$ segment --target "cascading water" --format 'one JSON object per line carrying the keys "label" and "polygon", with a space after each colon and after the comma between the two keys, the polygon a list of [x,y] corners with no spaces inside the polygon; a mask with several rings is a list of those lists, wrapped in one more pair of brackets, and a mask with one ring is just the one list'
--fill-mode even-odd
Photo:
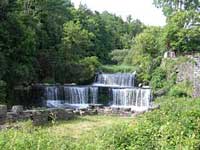
{"label": "cascading water", "polygon": [[45,88],[45,93],[47,100],[58,100],[58,87],[54,86],[48,86],[46,87]]}
{"label": "cascading water", "polygon": [[151,89],[149,88],[138,88],[134,87],[135,77],[135,73],[125,73],[107,74],[101,73],[103,74],[98,74],[96,81],[93,85],[89,86],[77,86],[73,85],[55,86],[45,86],[45,94],[47,101],[47,103],[46,103],[48,107],[60,107],[71,106],[84,107],[89,105],[87,104],[97,104],[102,102],[102,104],[108,105],[112,104],[112,107],[126,107],[131,108],[134,110],[141,110],[148,109],[149,106],[150,108],[151,96]]}
{"label": "cascading water", "polygon": [[[64,86],[59,88],[56,86],[46,86],[45,89],[46,102],[46,106],[51,107],[62,107],[66,105],[72,105],[78,107],[85,107],[89,105],[87,104],[97,104],[98,96],[98,87],[80,86]],[[64,96],[60,96],[61,91],[62,91]]]}
{"label": "cascading water", "polygon": [[113,105],[116,106],[126,106],[143,107],[149,107],[151,98],[151,90],[149,89],[145,89],[132,88],[128,89],[112,89],[113,97]]}
{"label": "cascading water", "polygon": [[103,74],[98,74],[97,79],[95,83],[92,85],[99,86],[109,86],[114,87],[112,86],[117,87],[134,87],[135,75],[135,73],[123,73],[109,74],[101,73]]}
{"label": "cascading water", "polygon": [[59,88],[56,86],[46,86],[45,89],[46,101],[47,99],[46,104],[46,106],[51,107],[59,107],[61,104],[62,103],[59,99]]}
{"label": "cascading water", "polygon": [[66,101],[70,104],[87,104],[89,99],[89,94],[88,96],[89,90],[89,88],[87,87],[70,87],[66,86],[68,87],[64,87],[65,101]]}
{"label": "cascading water", "polygon": [[98,102],[98,87],[90,87],[90,92],[91,102],[89,103],[93,104],[97,104]]}

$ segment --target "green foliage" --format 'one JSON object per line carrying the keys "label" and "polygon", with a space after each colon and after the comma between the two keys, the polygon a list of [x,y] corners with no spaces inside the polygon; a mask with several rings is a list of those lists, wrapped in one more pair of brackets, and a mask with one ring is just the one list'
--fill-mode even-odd
{"label": "green foliage", "polygon": [[[112,61],[109,54],[112,50],[128,48],[134,37],[143,30],[144,26],[139,20],[134,20],[130,18],[126,21],[116,15],[105,12],[101,13],[97,12],[93,12],[85,6],[80,5],[79,9],[75,9],[70,0],[50,0],[46,1],[36,0],[14,0],[10,1],[4,0],[0,2],[0,80],[4,81],[7,85],[6,95],[8,100],[13,100],[13,91],[15,86],[23,85],[26,86],[33,83],[40,82],[46,82],[53,83],[57,82],[62,83],[81,83],[85,84],[91,81],[97,68],[96,60],[105,63],[111,64]],[[96,56],[97,58],[91,57]]]}
{"label": "green foliage", "polygon": [[199,44],[200,31],[200,27],[197,25],[199,21],[199,13],[192,11],[185,11],[181,12],[178,12],[168,19],[168,23],[165,28],[164,32],[165,38],[165,42],[167,43],[168,47],[169,48],[180,53],[181,52],[199,51],[200,49],[198,42]]}
{"label": "green foliage", "polygon": [[[27,149],[68,149],[78,150],[83,149],[100,149],[114,149],[118,150],[125,149],[129,150],[136,149],[186,149],[195,150],[200,148],[200,109],[199,111],[200,101],[188,98],[161,97],[155,101],[160,104],[160,108],[151,112],[148,112],[129,121],[124,118],[119,118],[98,116],[81,118],[77,120],[58,123],[58,122],[53,123],[53,126],[39,127],[34,127],[28,123],[20,129],[10,129],[1,131],[0,138],[0,145],[1,149],[11,149],[15,148],[16,150]],[[77,127],[81,127],[85,127],[77,131]],[[74,136],[79,133],[79,136]],[[95,128],[92,131],[91,128]]]}
{"label": "green foliage", "polygon": [[125,58],[124,61],[125,64],[136,66],[137,69],[136,70],[138,74],[139,80],[139,81],[147,84],[150,81],[153,70],[159,66],[161,61],[161,57],[163,53],[164,48],[163,44],[162,35],[162,29],[158,27],[148,27],[148,28],[143,31],[143,32],[136,36],[133,47]]}
{"label": "green foliage", "polygon": [[[20,85],[28,86],[30,84],[38,82],[61,83],[80,83],[84,84],[89,83],[92,79],[96,70],[101,67],[103,71],[110,72],[129,72],[138,71],[138,81],[148,85],[151,80],[154,88],[169,87],[174,84],[175,76],[170,69],[165,69],[161,67],[167,74],[166,78],[168,82],[164,82],[163,75],[161,71],[155,69],[160,66],[162,56],[164,51],[170,49],[178,52],[199,51],[199,32],[199,4],[196,0],[192,1],[155,0],[156,6],[161,7],[168,12],[166,27],[162,28],[158,27],[146,27],[143,23],[138,20],[133,20],[131,16],[128,16],[126,22],[120,17],[110,13],[106,12],[101,13],[92,11],[85,6],[82,5],[77,9],[73,6],[70,0],[50,0],[46,1],[36,0],[11,0],[13,1],[2,0],[0,3],[0,80],[6,83],[6,90],[2,90],[7,99],[12,100],[14,87]],[[111,64],[120,64],[120,66],[111,66]],[[100,62],[106,66],[97,65]],[[157,81],[159,84],[155,85]]]}
{"label": "green foliage", "polygon": [[92,56],[90,57],[86,57],[80,60],[78,61],[80,62],[74,62],[64,63],[61,65],[62,63],[59,63],[59,66],[55,66],[58,67],[58,71],[56,72],[55,73],[56,81],[59,81],[59,83],[73,83],[84,84],[88,84],[94,80],[95,74],[98,69],[99,67],[100,69],[101,64],[96,56]]}
{"label": "green foliage", "polygon": [[175,85],[172,87],[171,88],[169,92],[169,96],[180,97],[192,97],[192,92],[193,88],[191,83],[187,82],[182,82],[184,83],[179,83]]}
{"label": "green foliage", "polygon": [[90,81],[92,80],[92,82],[98,69],[101,65],[101,63],[99,62],[97,57],[95,56],[91,56],[93,57],[87,57],[80,61],[80,63],[82,66],[82,71],[81,76],[83,76],[78,78],[79,82]]}
{"label": "green foliage", "polygon": [[7,85],[5,81],[1,80],[0,81],[0,104],[5,103],[6,103],[6,98],[7,94],[6,91]]}
{"label": "green foliage", "polygon": [[124,73],[129,72],[133,72],[137,69],[135,67],[127,65],[104,65],[100,67],[100,71],[101,70],[104,72],[111,73],[124,72]]}
{"label": "green foliage", "polygon": [[[104,131],[108,130],[110,125],[116,126],[122,122],[126,123],[131,121],[129,119],[125,119],[117,117],[101,116],[86,116],[84,117],[78,118],[74,120],[69,121],[57,122],[53,122],[47,126],[39,127],[34,127],[30,121],[23,123],[16,123],[21,127],[18,129],[13,129],[5,130],[1,131],[0,138],[0,148],[8,150],[14,149],[19,150],[28,149],[33,150],[37,149],[41,150],[64,149],[62,150],[87,149],[91,146],[95,146],[93,141],[99,140],[93,136],[100,131]],[[89,138],[87,137],[91,137],[90,142],[85,140]],[[76,129],[81,128],[81,131]]]}
{"label": "green foliage", "polygon": [[200,135],[199,133],[200,129],[199,125],[200,113],[199,109],[200,104],[198,100],[196,101],[189,101],[183,98],[181,99],[173,99],[169,97],[163,97],[158,100],[161,104],[160,110],[156,110],[152,112],[147,113],[137,118],[137,120],[131,124],[123,124],[111,127],[107,129],[102,130],[100,133],[95,135],[95,141],[93,136],[86,138],[79,148],[90,149],[101,149],[102,147],[105,149],[128,149],[126,150],[139,149],[189,149],[194,150],[199,149]]}
{"label": "green foliage", "polygon": [[150,83],[151,81],[151,86],[154,90],[158,89],[163,88],[166,81],[166,71],[164,69],[160,68],[156,68],[154,72],[152,73],[152,77]]}
{"label": "green foliage", "polygon": [[199,0],[177,0],[179,1],[175,0],[154,0],[154,3],[156,7],[161,8],[162,8],[163,11],[166,16],[174,15],[172,14],[179,11],[191,10],[194,10],[198,12],[199,10],[200,4]]}
{"label": "green foliage", "polygon": [[86,30],[81,28],[81,24],[79,22],[73,23],[75,22],[71,21],[64,24],[63,38],[64,46],[63,44],[65,51],[67,60],[68,59],[72,59],[73,61],[73,57],[77,58],[81,58],[87,56],[89,56],[89,49],[92,45],[91,39],[92,40],[94,36],[94,34]]}
{"label": "green foliage", "polygon": [[179,94],[180,98],[182,96],[192,96],[192,89],[193,89],[191,84],[186,82],[181,83],[177,84],[176,82],[177,78],[177,69],[179,66],[180,65],[186,62],[190,62],[191,60],[187,57],[178,57],[180,58],[172,59],[162,59],[162,61],[161,65],[154,70],[152,74],[152,77],[150,81],[150,84],[155,92],[161,90],[161,89],[167,91],[167,93],[171,96],[177,96],[177,98]]}
{"label": "green foliage", "polygon": [[125,58],[129,52],[131,50],[127,49],[117,50],[119,49],[115,50],[114,50],[110,53],[111,59],[114,63],[119,64],[119,65],[122,64]]}

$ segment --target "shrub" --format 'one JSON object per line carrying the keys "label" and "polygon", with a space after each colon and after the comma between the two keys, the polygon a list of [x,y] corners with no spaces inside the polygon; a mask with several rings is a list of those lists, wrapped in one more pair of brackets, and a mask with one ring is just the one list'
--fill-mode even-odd
{"label": "shrub", "polygon": [[91,56],[93,57],[87,57],[81,60],[80,62],[80,66],[82,66],[81,73],[78,79],[80,83],[85,83],[93,81],[93,79],[95,75],[97,70],[101,65],[101,63],[99,62],[97,57],[95,56]]}
{"label": "shrub", "polygon": [[121,64],[122,64],[125,58],[128,54],[130,50],[128,49],[117,49],[115,50],[114,50],[110,53],[111,59],[114,63]]}
{"label": "shrub", "polygon": [[138,117],[135,124],[131,124],[127,125],[123,124],[116,126],[111,127],[108,129],[104,129],[99,135],[95,135],[95,140],[93,136],[93,138],[88,140],[88,138],[85,139],[86,143],[80,143],[84,149],[87,149],[89,144],[90,149],[102,149],[100,148],[109,149],[113,149],[119,150],[123,149],[130,150],[138,149],[142,150],[151,149],[186,149],[195,150],[200,148],[200,123],[199,125],[200,117],[200,111],[199,109],[200,105],[200,101],[187,101],[185,98],[173,99],[169,97],[163,97],[158,101],[161,102],[161,110],[156,110],[152,112],[147,113],[142,116]]}
{"label": "shrub", "polygon": [[56,82],[63,83],[74,83],[83,84],[87,84],[91,82],[92,82],[96,72],[101,65],[101,64],[96,56],[91,56],[93,57],[85,57],[85,58],[80,60],[79,62],[63,63],[63,65],[57,66],[57,72],[55,72],[56,78]]}
{"label": "shrub", "polygon": [[180,97],[191,97],[192,95],[192,88],[193,90],[192,85],[190,82],[182,82],[184,83],[179,83],[175,85],[171,88],[169,92],[169,96]]}
{"label": "shrub", "polygon": [[166,71],[161,68],[158,68],[153,72],[151,80],[151,85],[153,89],[157,89],[162,88],[164,87],[164,83],[166,79]]}

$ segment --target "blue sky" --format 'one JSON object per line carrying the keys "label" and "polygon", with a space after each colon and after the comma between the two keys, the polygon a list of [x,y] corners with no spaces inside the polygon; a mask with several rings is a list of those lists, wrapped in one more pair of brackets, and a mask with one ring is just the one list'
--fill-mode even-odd
{"label": "blue sky", "polygon": [[152,3],[153,3],[153,0],[71,0],[75,5],[76,9],[78,7],[80,3],[88,5],[87,6],[87,7],[94,11],[95,10],[102,12],[106,10],[107,11],[111,13],[113,13],[120,16],[124,19],[130,14],[132,15],[134,19],[138,19],[140,20],[147,25],[154,25],[161,26],[165,25],[165,18],[161,10],[156,8]]}

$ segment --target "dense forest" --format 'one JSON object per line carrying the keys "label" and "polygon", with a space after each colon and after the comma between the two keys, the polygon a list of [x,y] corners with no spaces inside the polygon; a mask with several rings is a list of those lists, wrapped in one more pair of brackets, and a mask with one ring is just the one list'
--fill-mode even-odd
{"label": "dense forest", "polygon": [[173,50],[178,54],[200,51],[200,29],[199,0],[183,0],[179,1],[173,0],[154,0],[155,7],[162,8],[167,19],[167,23],[165,27],[148,26],[144,25],[140,20],[135,20],[129,15],[125,21],[120,17],[105,11],[102,13],[92,11],[85,6],[81,4],[77,10],[70,0],[1,0],[0,3],[0,102],[4,103],[12,100],[12,92],[16,86],[22,86],[26,87],[34,83],[72,83],[83,84],[90,83],[98,70],[106,70],[111,72],[124,71],[137,71],[139,83],[150,84],[155,88],[161,88],[163,84],[153,84],[165,79],[165,71],[160,66],[162,56],[165,51]]}

